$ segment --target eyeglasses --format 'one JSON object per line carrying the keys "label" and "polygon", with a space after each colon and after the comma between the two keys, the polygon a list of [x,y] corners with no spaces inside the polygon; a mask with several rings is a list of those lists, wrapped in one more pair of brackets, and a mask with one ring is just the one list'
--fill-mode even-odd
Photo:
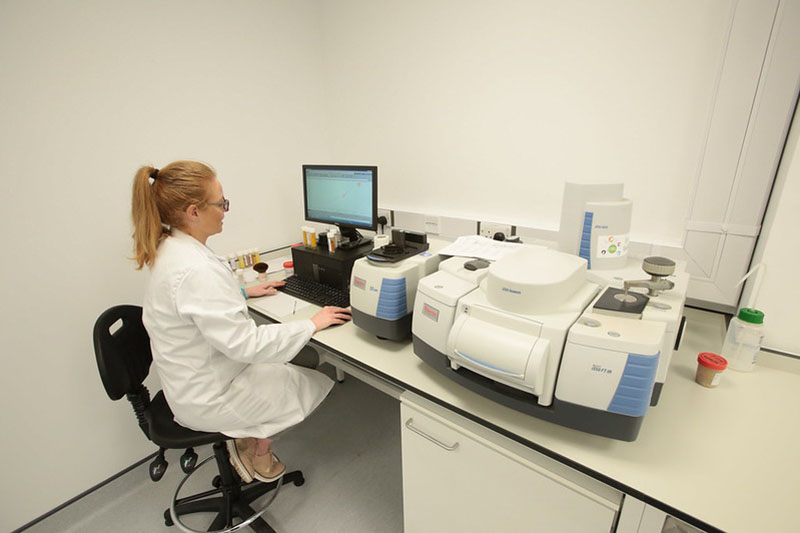
{"label": "eyeglasses", "polygon": [[208,205],[215,206],[219,207],[223,209],[223,211],[228,212],[230,207],[230,202],[227,198],[223,198],[222,202],[208,202]]}

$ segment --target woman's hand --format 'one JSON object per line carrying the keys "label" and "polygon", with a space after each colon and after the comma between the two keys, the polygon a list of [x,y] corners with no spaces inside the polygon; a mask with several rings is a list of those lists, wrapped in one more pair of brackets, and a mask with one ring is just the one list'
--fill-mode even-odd
{"label": "woman's hand", "polygon": [[245,290],[249,298],[259,297],[274,294],[278,291],[274,287],[279,287],[285,285],[285,282],[281,281],[273,281],[249,287],[248,286]]}
{"label": "woman's hand", "polygon": [[318,332],[332,325],[336,325],[343,324],[351,319],[351,311],[346,308],[331,306],[326,306],[311,318]]}

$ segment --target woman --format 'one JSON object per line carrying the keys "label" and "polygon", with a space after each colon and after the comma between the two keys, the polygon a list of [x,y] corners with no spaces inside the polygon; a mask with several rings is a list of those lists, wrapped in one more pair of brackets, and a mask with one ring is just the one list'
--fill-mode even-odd
{"label": "woman", "polygon": [[241,290],[229,267],[205,245],[209,237],[222,231],[223,219],[229,205],[214,171],[203,163],[180,160],[159,170],[152,167],[141,167],[134,178],[132,210],[135,257],[139,269],[146,265],[152,270],[143,304],[143,322],[150,336],[154,362],[166,398],[178,423],[190,429],[222,433],[235,439],[227,442],[232,464],[244,481],[275,481],[285,472],[285,467],[271,452],[271,436],[303,420],[318,406],[332,388],[333,381],[317,371],[288,364],[309,341],[314,332],[350,319],[349,309],[327,306],[309,320],[257,326],[248,314],[245,298],[274,294],[282,282],[261,284]]}

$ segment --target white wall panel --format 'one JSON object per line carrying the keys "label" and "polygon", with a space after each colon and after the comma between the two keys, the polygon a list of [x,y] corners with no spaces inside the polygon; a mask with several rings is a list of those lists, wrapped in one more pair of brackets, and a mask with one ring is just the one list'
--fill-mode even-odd
{"label": "white wall panel", "polygon": [[723,0],[707,2],[544,2],[415,1],[387,4],[357,0],[324,2],[325,46],[332,130],[342,130],[331,142],[338,159],[345,162],[373,162],[381,166],[381,203],[398,210],[495,221],[551,230],[558,228],[563,182],[568,179],[596,182],[622,180],[634,204],[633,239],[679,244],[712,109],[735,3]]}
{"label": "white wall panel", "polygon": [[684,247],[691,260],[687,266],[687,270],[693,278],[711,279],[714,273],[714,267],[717,262],[723,240],[721,234],[706,232],[694,231],[688,233]]}
{"label": "white wall panel", "polygon": [[[769,49],[765,59],[764,70],[766,77],[758,90],[751,115],[750,126],[741,159],[740,169],[736,177],[736,193],[727,215],[727,225],[739,224],[760,227],[773,181],[782,153],[782,148],[792,116],[790,111],[798,93],[798,69],[786,69],[785,64],[798,64],[797,52],[800,48],[800,32],[797,27],[800,9],[800,3],[796,0],[784,0],[780,4],[771,38],[773,45]],[[782,101],[785,105],[774,105]]]}
{"label": "white wall panel", "polygon": [[752,105],[757,89],[777,5],[777,0],[763,2],[742,1],[735,3],[732,13],[730,33],[728,34],[724,54],[725,59],[713,105],[714,110],[692,204],[690,220],[720,222],[724,220],[739,161],[739,154],[745,138]]}

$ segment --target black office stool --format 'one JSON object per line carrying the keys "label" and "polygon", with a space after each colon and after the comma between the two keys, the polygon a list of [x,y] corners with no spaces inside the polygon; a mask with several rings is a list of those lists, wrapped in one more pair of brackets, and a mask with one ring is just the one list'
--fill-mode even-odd
{"label": "black office stool", "polygon": [[[124,396],[131,402],[140,427],[149,440],[159,446],[159,454],[150,466],[150,476],[155,482],[162,478],[167,465],[164,455],[165,449],[187,449],[181,458],[181,466],[186,475],[179,485],[170,506],[164,513],[166,524],[171,527],[174,520],[180,530],[192,532],[196,531],[182,524],[179,517],[185,514],[214,511],[217,515],[207,531],[233,532],[249,525],[257,533],[275,533],[262,516],[274,497],[257,512],[250,506],[251,502],[274,489],[276,495],[282,482],[301,486],[305,482],[301,471],[287,472],[281,479],[270,483],[255,481],[246,485],[230,464],[225,442],[231,438],[219,433],[209,433],[190,430],[176,423],[161,390],[151,400],[148,389],[142,384],[148,374],[152,360],[149,337],[142,323],[142,307],[130,305],[118,305],[110,308],[99,316],[95,324],[93,333],[94,347],[99,373],[108,396],[115,401]],[[193,451],[194,447],[212,443],[219,474],[212,481],[213,489],[196,495],[178,499],[180,489],[195,469],[209,461],[211,457],[196,466],[197,455]],[[238,518],[243,521],[234,526],[233,521]]]}

